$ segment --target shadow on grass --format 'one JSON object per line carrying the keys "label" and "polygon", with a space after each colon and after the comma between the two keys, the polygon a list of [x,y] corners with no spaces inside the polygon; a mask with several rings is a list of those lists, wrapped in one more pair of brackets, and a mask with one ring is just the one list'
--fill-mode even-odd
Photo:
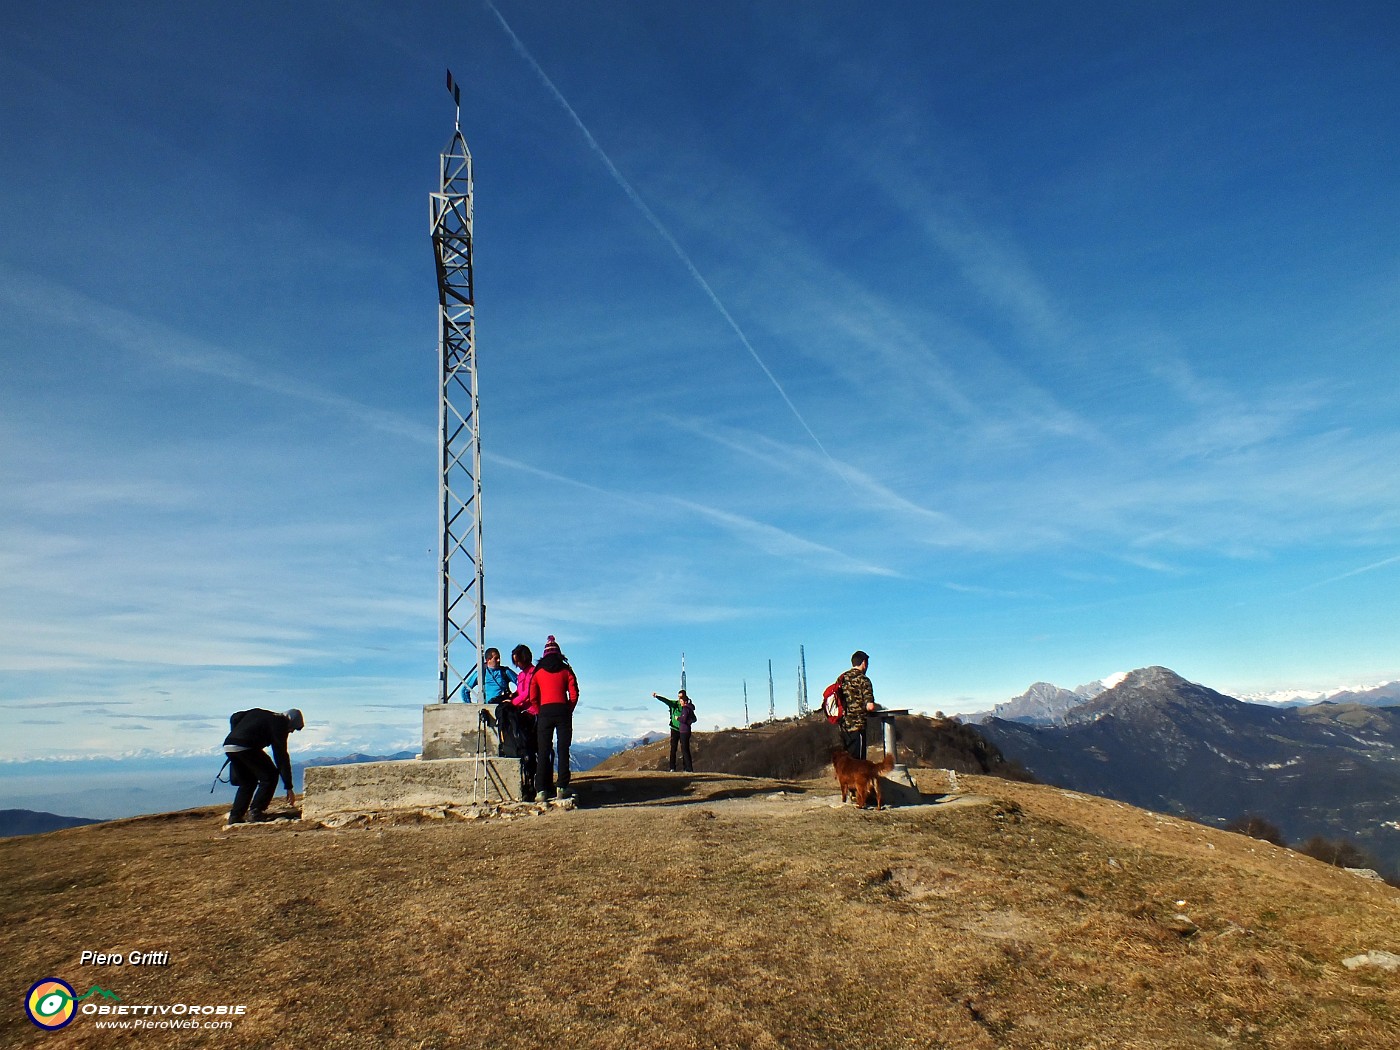
{"label": "shadow on grass", "polygon": [[709,804],[727,800],[744,799],[781,794],[800,796],[810,794],[806,787],[788,782],[766,780],[748,785],[732,783],[743,778],[705,774],[670,773],[645,777],[597,775],[585,779],[575,779],[574,784],[579,792],[579,804],[584,808],[603,808],[633,806],[680,806]]}
{"label": "shadow on grass", "polygon": [[[589,773],[573,778],[580,808],[597,809],[645,806],[664,807],[700,806],[731,800],[762,798],[781,794],[796,798],[812,799],[827,796],[839,800],[839,791],[810,782],[802,783],[781,780],[755,779],[735,775],[711,773],[680,773],[627,772],[613,774]],[[887,798],[885,810],[901,811],[939,807],[958,801],[962,796],[934,791],[920,794],[917,801]],[[875,812],[873,797],[868,804],[868,811]]]}

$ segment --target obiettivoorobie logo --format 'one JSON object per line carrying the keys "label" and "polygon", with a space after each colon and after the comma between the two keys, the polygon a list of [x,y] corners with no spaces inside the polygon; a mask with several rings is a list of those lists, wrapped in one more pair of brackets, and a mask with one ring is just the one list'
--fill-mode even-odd
{"label": "obiettivoorobie logo", "polygon": [[36,1026],[46,1030],[57,1030],[70,1024],[76,1015],[76,1004],[94,995],[98,995],[105,999],[120,1002],[120,997],[113,992],[94,985],[81,996],[77,996],[71,985],[61,979],[49,977],[36,982],[27,993],[25,1005],[27,1016]]}

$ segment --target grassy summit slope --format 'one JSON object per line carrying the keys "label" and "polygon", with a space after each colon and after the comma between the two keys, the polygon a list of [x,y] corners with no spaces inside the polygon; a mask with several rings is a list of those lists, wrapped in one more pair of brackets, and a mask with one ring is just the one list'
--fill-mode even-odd
{"label": "grassy summit slope", "polygon": [[[1343,967],[1341,960],[1374,949],[1400,953],[1400,892],[1253,840],[1044,786],[964,775],[964,798],[880,813],[833,807],[831,782],[785,783],[726,774],[592,773],[577,778],[584,806],[539,816],[330,830],[290,823],[221,833],[216,809],[121,821],[0,843],[0,962],[11,1007],[0,1013],[0,1045],[107,1047],[126,1037],[148,1046],[469,1047],[473,1046],[1127,1048],[1388,1046],[1400,1024],[1400,972]],[[28,985],[52,974],[82,991],[97,983],[131,1002],[247,1003],[232,1031],[104,1033],[85,1016],[57,1035],[36,1030],[19,1007]],[[81,950],[170,952],[166,968],[77,965]],[[918,770],[926,791],[942,792],[942,774]]]}

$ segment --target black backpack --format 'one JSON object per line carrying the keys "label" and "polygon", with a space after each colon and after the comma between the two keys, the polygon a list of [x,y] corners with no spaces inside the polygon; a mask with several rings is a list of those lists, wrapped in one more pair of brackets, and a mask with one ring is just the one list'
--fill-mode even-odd
{"label": "black backpack", "polygon": [[[236,787],[240,785],[237,772],[237,767],[232,766],[229,758],[226,754],[224,762],[214,779],[210,793],[214,792],[218,784],[223,783]],[[240,720],[250,712],[248,710],[236,712],[230,716],[230,732],[234,729]],[[224,780],[222,775],[225,768],[229,770],[228,780]]]}

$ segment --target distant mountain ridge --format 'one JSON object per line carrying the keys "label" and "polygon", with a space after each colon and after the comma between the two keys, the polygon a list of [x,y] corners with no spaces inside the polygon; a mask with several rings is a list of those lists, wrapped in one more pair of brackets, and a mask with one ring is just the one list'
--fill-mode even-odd
{"label": "distant mountain ridge", "polygon": [[1047,682],[1035,682],[1023,694],[996,706],[990,711],[967,716],[966,720],[979,722],[992,717],[1035,724],[1056,724],[1062,721],[1068,712],[1092,699],[1122,679],[1123,675],[1114,675],[1109,678],[1079,686],[1071,691]]}
{"label": "distant mountain ridge", "polygon": [[1274,707],[1244,702],[1188,681],[1165,667],[1151,667],[1130,672],[1118,685],[1067,711],[1058,725],[1038,725],[992,717],[978,728],[987,739],[1041,780],[1154,810],[1225,822],[1250,814],[1265,816],[1292,842],[1316,835],[1353,840],[1394,871],[1400,865],[1400,708],[1328,703],[1297,707]]}
{"label": "distant mountain ridge", "polygon": [[1383,684],[1368,690],[1356,691],[1344,690],[1328,695],[1320,703],[1349,703],[1367,706],[1400,706],[1400,680]]}
{"label": "distant mountain ridge", "polygon": [[319,756],[310,758],[303,762],[295,762],[293,767],[298,769],[312,766],[345,765],[384,761],[395,761],[412,759],[416,757],[416,752],[410,751],[401,751],[388,755],[372,755],[358,752],[342,756]]}
{"label": "distant mountain ridge", "polygon": [[102,822],[91,818],[65,816],[46,812],[21,809],[0,809],[0,837],[7,837],[40,834],[63,829]]}
{"label": "distant mountain ridge", "polygon": [[[1069,712],[1087,703],[1124,680],[1126,673],[1120,673],[1070,690],[1047,682],[1035,682],[1022,694],[995,706],[990,710],[962,715],[964,721],[980,723],[993,718],[1035,725],[1063,725],[1069,722]],[[1392,681],[1366,689],[1341,689],[1314,691],[1292,690],[1236,695],[1231,698],[1252,704],[1276,708],[1299,707],[1328,703],[1372,706],[1400,706],[1400,681]]]}

